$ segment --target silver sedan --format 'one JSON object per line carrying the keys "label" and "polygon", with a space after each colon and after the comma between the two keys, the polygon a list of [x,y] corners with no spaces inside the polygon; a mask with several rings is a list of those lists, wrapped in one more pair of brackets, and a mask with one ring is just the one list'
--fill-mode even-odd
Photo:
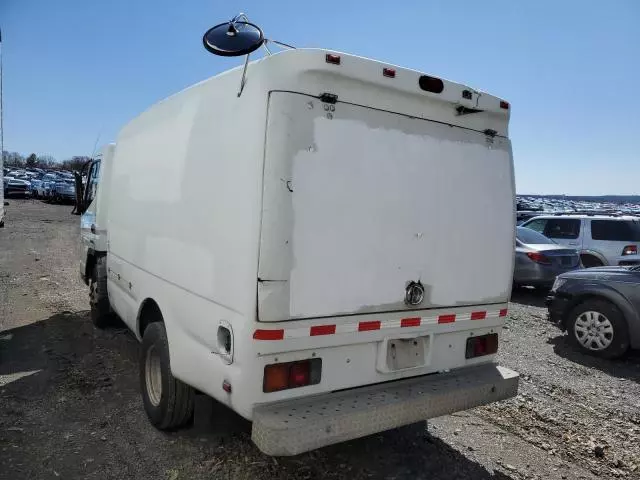
{"label": "silver sedan", "polygon": [[528,285],[537,287],[550,288],[559,274],[581,268],[580,257],[577,251],[557,244],[552,240],[533,230],[523,227],[516,227],[516,247],[514,277],[514,286]]}

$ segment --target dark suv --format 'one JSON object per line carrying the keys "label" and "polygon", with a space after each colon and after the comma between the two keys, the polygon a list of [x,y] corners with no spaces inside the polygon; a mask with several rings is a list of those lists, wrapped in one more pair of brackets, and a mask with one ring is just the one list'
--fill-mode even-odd
{"label": "dark suv", "polygon": [[629,348],[640,349],[640,267],[636,266],[631,268],[617,267],[602,267],[579,270],[562,274],[557,278],[547,299],[550,320],[556,323],[567,332],[572,343],[585,352],[606,358],[621,357]]}

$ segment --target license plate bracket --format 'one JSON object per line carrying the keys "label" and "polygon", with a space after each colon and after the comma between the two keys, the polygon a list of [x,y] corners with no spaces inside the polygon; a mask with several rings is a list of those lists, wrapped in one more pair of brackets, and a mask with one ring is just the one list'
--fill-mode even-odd
{"label": "license plate bracket", "polygon": [[377,364],[377,370],[381,372],[386,373],[419,368],[422,368],[428,365],[431,340],[432,336],[428,335],[426,336],[403,336],[385,339],[379,344]]}

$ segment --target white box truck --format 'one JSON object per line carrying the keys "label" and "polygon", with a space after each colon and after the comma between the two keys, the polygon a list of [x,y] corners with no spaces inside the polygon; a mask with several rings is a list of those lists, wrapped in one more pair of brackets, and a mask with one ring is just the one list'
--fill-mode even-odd
{"label": "white box truck", "polygon": [[207,394],[252,422],[252,440],[269,455],[289,455],[515,396],[519,375],[494,363],[510,295],[514,257],[515,203],[512,152],[508,135],[509,103],[494,96],[422,73],[343,53],[314,49],[284,51],[248,64],[243,92],[237,95],[243,68],[229,70],[161,101],[123,127],[114,145],[106,146],[89,170],[82,227],[83,251],[81,274],[90,288],[92,318],[98,327],[106,326],[115,312],[141,341],[140,376],[144,408],[154,426],[169,430],[187,424],[193,415],[194,394]]}

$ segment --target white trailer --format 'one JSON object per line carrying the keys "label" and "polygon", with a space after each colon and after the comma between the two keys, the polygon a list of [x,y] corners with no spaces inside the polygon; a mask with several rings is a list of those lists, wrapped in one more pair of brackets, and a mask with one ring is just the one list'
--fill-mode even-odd
{"label": "white trailer", "polygon": [[510,295],[514,257],[515,205],[512,151],[508,135],[509,103],[463,85],[361,57],[315,49],[288,50],[248,64],[243,94],[237,95],[243,69],[229,70],[161,101],[125,126],[88,177],[88,210],[83,217],[84,255],[81,274],[91,287],[93,319],[103,327],[114,311],[141,341],[140,377],[144,407],[152,423],[162,429],[180,427],[192,417],[195,391],[212,397],[253,422],[252,440],[268,455],[289,455],[515,396],[519,375],[494,363]]}

